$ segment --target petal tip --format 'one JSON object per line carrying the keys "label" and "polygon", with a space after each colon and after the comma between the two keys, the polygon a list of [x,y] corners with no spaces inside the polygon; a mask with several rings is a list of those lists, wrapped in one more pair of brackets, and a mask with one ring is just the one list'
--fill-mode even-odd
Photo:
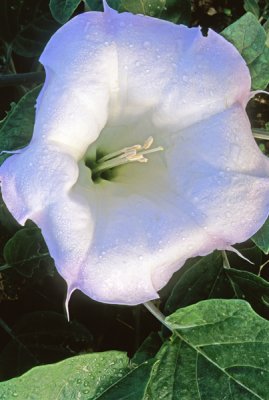
{"label": "petal tip", "polygon": [[70,322],[69,302],[72,294],[76,289],[75,285],[67,282],[67,288],[66,297],[65,301],[64,306],[66,317],[68,322]]}
{"label": "petal tip", "polygon": [[103,0],[103,4],[104,12],[107,13],[111,13],[109,12],[114,11],[108,4],[106,0]]}

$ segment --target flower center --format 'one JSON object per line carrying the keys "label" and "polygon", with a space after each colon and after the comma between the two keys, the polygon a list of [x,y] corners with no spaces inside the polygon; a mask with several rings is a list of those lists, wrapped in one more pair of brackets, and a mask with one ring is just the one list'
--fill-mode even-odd
{"label": "flower center", "polygon": [[86,165],[91,169],[92,174],[92,178],[94,182],[104,179],[109,180],[113,178],[114,174],[115,168],[122,165],[134,162],[144,163],[148,162],[148,158],[145,157],[145,155],[163,150],[163,147],[159,146],[155,148],[151,148],[153,141],[153,137],[151,136],[146,139],[143,145],[138,144],[118,150],[118,151],[107,154],[96,159],[95,161],[89,160],[86,161]]}

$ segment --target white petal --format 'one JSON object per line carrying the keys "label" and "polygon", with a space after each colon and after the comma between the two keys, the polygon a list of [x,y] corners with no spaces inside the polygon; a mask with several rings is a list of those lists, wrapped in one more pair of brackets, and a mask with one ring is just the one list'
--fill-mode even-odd
{"label": "white petal", "polygon": [[[0,169],[3,198],[14,216],[23,224],[27,218],[32,218],[40,227],[59,271],[69,284],[69,295],[76,287],[96,300],[112,303],[136,304],[158,297],[157,291],[165,285],[173,273],[190,257],[207,254],[215,249],[225,249],[250,237],[261,225],[267,217],[269,208],[269,162],[259,151],[254,142],[244,108],[250,96],[250,76],[244,61],[232,45],[212,31],[204,38],[198,28],[190,29],[152,18],[125,13],[118,14],[106,6],[106,13],[86,13],[75,18],[59,30],[50,41],[41,57],[47,73],[46,83],[38,99],[36,120],[33,141],[21,154],[10,157]],[[84,164],[83,157],[94,154],[96,148],[111,151],[143,142],[151,134],[156,144],[164,146],[164,151],[150,156],[147,165],[130,164],[121,168],[113,182],[92,183],[89,169]]]}
{"label": "white petal", "polygon": [[55,146],[48,145],[44,147],[33,142],[26,148],[18,154],[8,158],[3,164],[0,169],[0,173],[1,187],[3,198],[13,216],[17,219],[19,223],[24,224],[27,219],[31,219],[43,212],[47,205],[58,200],[60,193],[69,191],[78,178],[78,167],[76,163],[70,156],[65,154]]}

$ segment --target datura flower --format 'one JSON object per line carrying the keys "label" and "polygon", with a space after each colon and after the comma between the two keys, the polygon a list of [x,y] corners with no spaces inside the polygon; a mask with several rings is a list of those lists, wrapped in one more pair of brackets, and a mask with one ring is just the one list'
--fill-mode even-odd
{"label": "datura flower", "polygon": [[77,16],[56,32],[47,45],[40,59],[46,70],[46,80],[37,101],[35,126],[31,144],[7,159],[0,168],[2,195],[10,211],[21,225],[29,218],[40,227],[56,267],[68,284],[68,298],[76,288],[94,299],[102,302],[133,305],[158,298],[158,292],[189,257],[206,255],[216,249],[224,250],[251,237],[265,221],[269,211],[269,161],[259,150],[253,138],[245,107],[251,96],[249,71],[243,59],[232,45],[211,29],[205,38],[199,28],[189,28],[146,16],[118,13],[104,4],[104,12],[88,12]]}

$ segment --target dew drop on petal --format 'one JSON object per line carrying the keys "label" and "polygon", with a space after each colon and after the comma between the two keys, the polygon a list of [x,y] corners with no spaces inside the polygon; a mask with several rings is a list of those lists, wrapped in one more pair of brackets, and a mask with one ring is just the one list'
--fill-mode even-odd
{"label": "dew drop on petal", "polygon": [[151,43],[149,41],[145,41],[143,44],[143,45],[145,48],[149,48]]}

